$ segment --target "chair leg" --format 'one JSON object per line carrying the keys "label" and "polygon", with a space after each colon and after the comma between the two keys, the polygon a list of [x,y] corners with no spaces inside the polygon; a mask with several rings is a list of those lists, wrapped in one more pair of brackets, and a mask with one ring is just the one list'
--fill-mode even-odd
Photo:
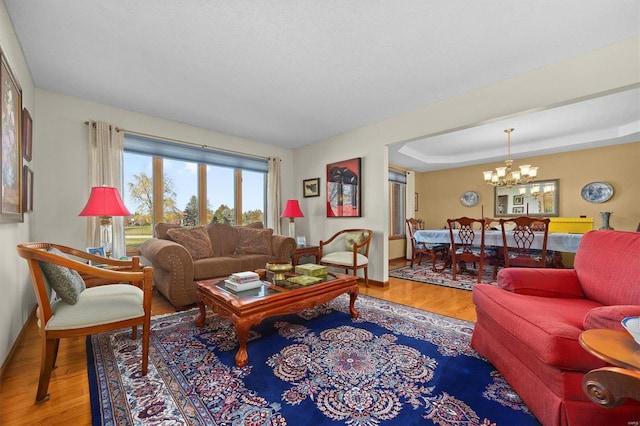
{"label": "chair leg", "polygon": [[40,375],[35,403],[37,404],[49,400],[48,388],[51,376],[51,372],[54,366],[57,355],[59,344],[59,339],[48,339],[44,336],[42,337],[41,358],[41,364]]}
{"label": "chair leg", "polygon": [[432,261],[432,270],[433,272],[437,272],[436,263],[436,253],[434,249],[431,249],[429,253]]}
{"label": "chair leg", "polygon": [[149,344],[150,342],[150,316],[147,316],[144,321],[142,328],[143,328],[142,335],[142,372],[141,370],[142,375],[146,375],[148,371]]}
{"label": "chair leg", "polygon": [[365,287],[368,287],[368,267],[366,267],[363,269],[364,273],[365,283]]}
{"label": "chair leg", "polygon": [[136,340],[137,338],[137,326],[133,326],[132,329],[132,340]]}
{"label": "chair leg", "polygon": [[452,254],[451,264],[452,272],[452,279],[455,280],[456,280],[457,270],[457,258],[456,260],[455,255]]}
{"label": "chair leg", "polygon": [[482,279],[483,267],[483,263],[481,260],[478,264],[477,277],[477,283],[481,283]]}

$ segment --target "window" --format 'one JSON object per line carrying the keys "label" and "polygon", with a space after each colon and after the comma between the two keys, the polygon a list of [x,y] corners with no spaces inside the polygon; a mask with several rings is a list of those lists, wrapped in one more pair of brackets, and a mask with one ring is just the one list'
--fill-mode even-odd
{"label": "window", "polygon": [[124,174],[124,202],[134,214],[126,220],[125,234],[128,253],[135,253],[143,242],[152,236],[154,223],[165,222],[192,226],[214,222],[234,224],[244,224],[256,221],[265,221],[266,202],[267,160],[193,146],[169,142],[125,133]]}
{"label": "window", "polygon": [[235,211],[236,186],[234,169],[207,165],[206,172],[207,191],[206,195],[207,199],[207,207],[211,211],[207,213],[207,223],[211,222],[236,224]]}
{"label": "window", "polygon": [[405,232],[406,188],[406,176],[402,173],[389,170],[389,184],[390,206],[390,225],[389,230],[390,238],[404,238]]}

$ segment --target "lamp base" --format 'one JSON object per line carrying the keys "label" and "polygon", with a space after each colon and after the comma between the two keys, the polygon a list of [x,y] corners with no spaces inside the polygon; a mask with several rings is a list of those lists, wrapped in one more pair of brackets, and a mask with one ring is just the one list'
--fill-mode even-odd
{"label": "lamp base", "polygon": [[289,227],[289,236],[295,239],[295,223],[293,218],[290,218]]}
{"label": "lamp base", "polygon": [[106,258],[111,258],[113,245],[112,242],[112,224],[110,216],[101,216],[100,219],[100,244],[104,249]]}

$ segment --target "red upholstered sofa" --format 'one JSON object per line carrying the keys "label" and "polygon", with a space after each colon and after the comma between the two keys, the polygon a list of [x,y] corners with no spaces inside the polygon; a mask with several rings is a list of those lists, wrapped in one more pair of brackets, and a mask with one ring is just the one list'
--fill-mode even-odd
{"label": "red upholstered sofa", "polygon": [[478,313],[471,343],[472,347],[491,362],[513,387],[543,425],[632,425],[640,421],[640,402],[631,400],[614,409],[605,409],[591,402],[581,389],[584,373],[607,364],[585,351],[578,342],[580,332],[590,328],[622,328],[619,321],[626,316],[640,315],[640,233],[613,231],[591,231],[582,237],[574,262],[574,269],[528,268],[508,268],[501,270],[498,276],[498,286],[477,283],[473,290],[473,299]]}

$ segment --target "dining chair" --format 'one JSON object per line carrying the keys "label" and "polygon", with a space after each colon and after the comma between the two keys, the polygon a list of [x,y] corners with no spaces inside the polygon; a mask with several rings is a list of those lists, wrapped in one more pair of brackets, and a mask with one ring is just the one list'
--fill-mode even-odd
{"label": "dining chair", "polygon": [[[148,368],[153,267],[141,267],[138,256],[127,260],[117,260],[104,258],[61,245],[49,243],[24,243],[17,246],[17,254],[27,260],[31,277],[37,300],[37,320],[41,342],[41,363],[36,404],[49,400],[48,389],[52,370],[55,366],[60,338],[85,336],[132,326],[132,339],[137,339],[137,326],[142,324],[142,351],[141,374],[146,375]],[[99,263],[103,267],[93,266],[87,262]]]}
{"label": "dining chair", "polygon": [[[418,221],[414,218],[408,218],[406,222],[408,229],[411,246],[411,267],[412,269],[417,258],[417,264],[420,265],[424,255],[429,255],[432,262],[432,271],[436,272],[440,272],[446,268],[449,249],[449,244],[418,242],[415,237],[415,232],[418,228]],[[443,266],[439,269],[436,265],[436,261],[439,254],[443,262]]]}
{"label": "dining chair", "polygon": [[[452,278],[456,281],[458,272],[470,272],[466,267],[466,262],[471,262],[477,264],[477,282],[481,283],[483,271],[485,264],[494,265],[493,276],[495,280],[497,273],[497,262],[496,249],[485,247],[485,240],[486,220],[466,217],[459,217],[461,218],[447,219],[449,229],[451,244]],[[479,244],[476,239],[478,234],[481,236]]]}
{"label": "dining chair", "polygon": [[337,268],[345,269],[345,273],[352,269],[354,276],[357,276],[357,271],[362,269],[364,274],[365,286],[368,287],[368,254],[373,232],[367,229],[346,229],[338,232],[331,236],[328,240],[319,242],[319,264]]}
{"label": "dining chair", "polygon": [[[539,218],[527,216],[516,217],[500,220],[504,250],[503,253],[503,261],[504,267],[545,267],[554,263],[553,255],[547,252],[547,244],[550,219],[546,218]],[[531,248],[535,246],[539,246],[542,248]]]}

